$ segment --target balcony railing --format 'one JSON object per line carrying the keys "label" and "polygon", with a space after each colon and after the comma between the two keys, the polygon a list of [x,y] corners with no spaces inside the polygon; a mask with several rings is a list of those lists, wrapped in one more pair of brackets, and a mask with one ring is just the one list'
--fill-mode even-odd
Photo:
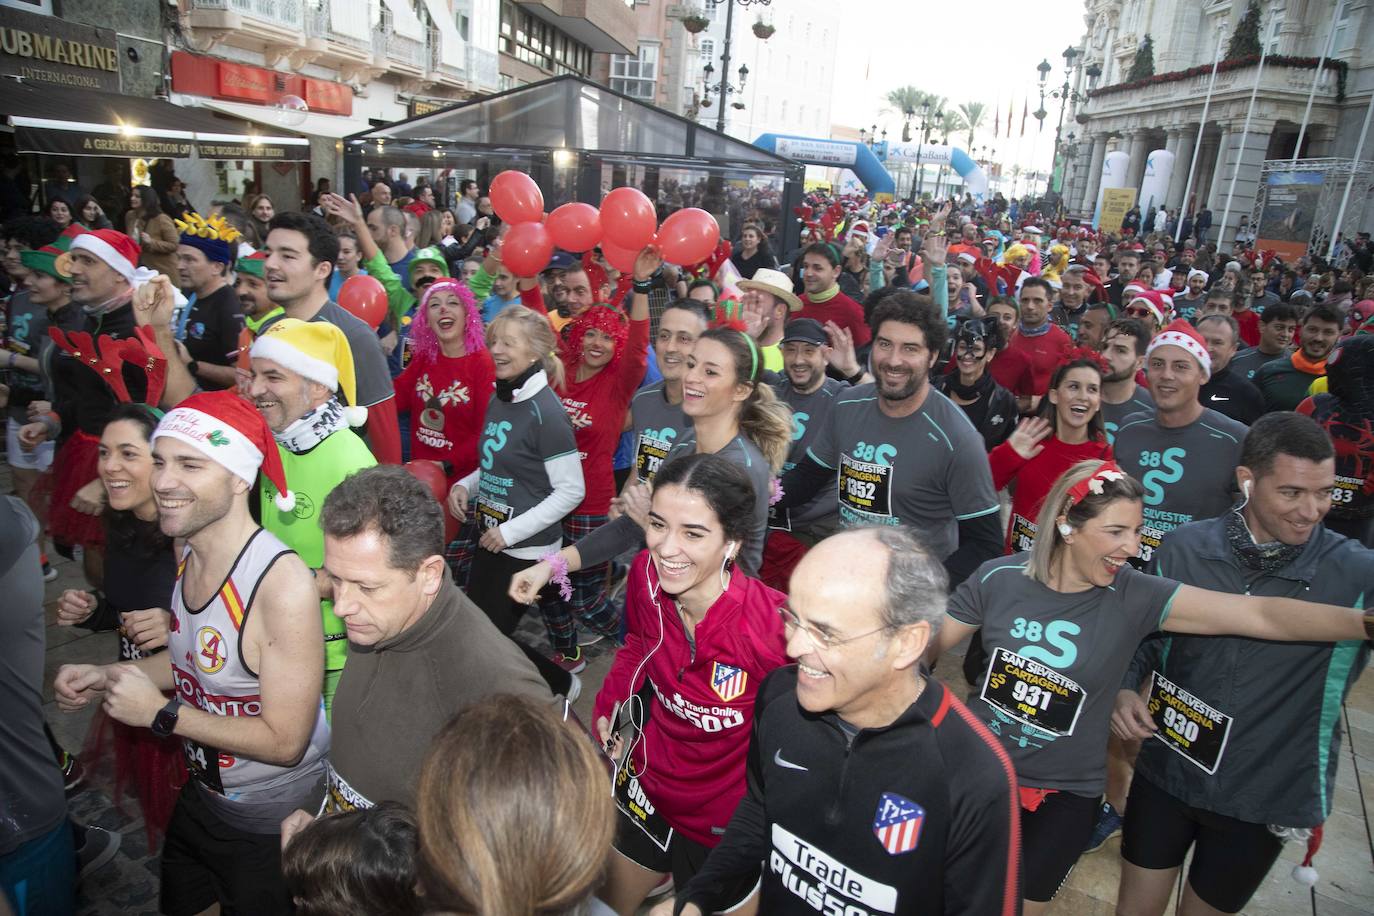
{"label": "balcony railing", "polygon": [[203,9],[215,9],[231,11],[252,19],[268,22],[299,30],[303,30],[304,12],[301,0],[193,0],[193,7]]}
{"label": "balcony railing", "polygon": [[496,90],[499,85],[499,68],[497,55],[493,52],[476,47],[470,43],[467,47],[467,76],[470,82],[474,87],[490,91]]}
{"label": "balcony railing", "polygon": [[445,43],[441,32],[437,29],[429,29],[428,34],[429,58],[430,70],[460,80],[466,78],[466,56],[463,52],[463,45],[450,47],[454,42]]}
{"label": "balcony railing", "polygon": [[428,57],[425,43],[401,35],[385,27],[380,27],[373,33],[373,53],[385,56],[388,60],[412,67],[418,71],[424,71]]}
{"label": "balcony railing", "polygon": [[374,30],[367,4],[353,0],[306,0],[304,17],[305,21],[305,32],[308,37],[323,39],[364,51],[371,51],[373,44],[371,36]]}

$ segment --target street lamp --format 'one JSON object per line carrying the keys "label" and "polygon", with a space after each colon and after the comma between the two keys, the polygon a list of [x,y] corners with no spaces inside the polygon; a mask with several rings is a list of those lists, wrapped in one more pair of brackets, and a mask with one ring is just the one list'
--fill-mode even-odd
{"label": "street lamp", "polygon": [[[709,82],[713,78],[714,68],[709,61],[704,69],[705,84],[702,108],[710,108],[710,93],[714,91],[719,94],[719,108],[716,129],[721,132],[725,132],[726,99],[731,93],[743,92],[749,71],[746,65],[741,65],[738,71],[738,87],[728,82],[728,75],[730,71],[733,21],[733,11],[736,4],[747,7],[754,5],[766,6],[771,5],[772,0],[706,0],[713,9],[723,3],[727,6],[727,13],[723,45],[722,64],[722,81],[714,86]],[[737,101],[731,106],[739,111],[745,108],[744,101]]]}
{"label": "street lamp", "polygon": [[859,131],[860,142],[865,143],[870,149],[874,149],[878,146],[879,142],[886,143],[887,139],[887,131],[886,127],[882,128],[881,141],[879,141],[878,128],[875,123],[867,133],[862,127]]}
{"label": "street lamp", "polygon": [[[711,102],[710,93],[715,92],[719,94],[721,113],[719,117],[722,122],[724,117],[724,104],[726,97],[737,92],[742,93],[745,87],[749,73],[747,66],[742,64],[737,72],[738,80],[738,87],[725,79],[714,85],[710,82],[713,78],[715,70],[709,60],[703,69],[704,79],[704,93],[701,104],[702,109],[710,108]],[[742,110],[745,106],[742,101],[737,101],[731,106],[738,110]],[[723,125],[717,129],[724,130]]]}
{"label": "street lamp", "polygon": [[943,119],[943,112],[937,109],[932,117],[930,100],[926,99],[921,102],[920,123],[920,136],[918,142],[918,153],[916,161],[916,174],[913,180],[913,186],[908,202],[913,204],[923,189],[923,175],[921,164],[924,143],[928,136],[931,125]]}
{"label": "street lamp", "polygon": [[[1072,77],[1075,70],[1075,62],[1082,54],[1076,47],[1071,45],[1064,50],[1061,55],[1065,61],[1064,80],[1062,86],[1049,91],[1049,97],[1060,100],[1060,110],[1056,129],[1051,178],[1053,184],[1054,167],[1059,167],[1061,176],[1061,187],[1059,193],[1059,204],[1062,208],[1063,187],[1066,170],[1060,162],[1064,114],[1070,100],[1076,105],[1086,100],[1086,96],[1072,88]],[[1046,80],[1052,68],[1047,60],[1043,60],[1036,68],[1039,74],[1040,108],[1034,115],[1042,126],[1047,113],[1044,108],[1044,102],[1046,95]],[[1095,64],[1089,68],[1088,75],[1094,79],[1101,73],[1100,68]]]}

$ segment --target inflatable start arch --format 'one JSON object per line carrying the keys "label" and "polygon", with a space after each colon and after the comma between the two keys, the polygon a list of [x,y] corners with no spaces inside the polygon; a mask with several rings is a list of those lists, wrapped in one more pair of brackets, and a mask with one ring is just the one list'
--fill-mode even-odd
{"label": "inflatable start arch", "polygon": [[[765,133],[754,141],[755,146],[805,164],[847,167],[853,172],[872,195],[896,193],[895,182],[881,161],[865,143]],[[899,143],[887,145],[887,160],[925,164],[948,165],[963,179],[966,189],[978,199],[984,197],[989,187],[985,173],[962,149],[943,145]]]}

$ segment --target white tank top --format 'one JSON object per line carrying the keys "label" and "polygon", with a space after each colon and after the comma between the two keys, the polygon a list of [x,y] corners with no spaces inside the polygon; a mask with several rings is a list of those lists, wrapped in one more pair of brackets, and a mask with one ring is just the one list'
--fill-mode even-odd
{"label": "white tank top", "polygon": [[[204,607],[188,610],[183,599],[182,582],[190,547],[179,562],[176,584],[172,593],[169,644],[176,693],[182,702],[217,716],[257,716],[262,714],[259,675],[248,667],[242,653],[242,631],[253,608],[256,593],[268,571],[280,557],[293,553],[276,536],[258,528],[243,548],[220,588]],[[301,761],[293,767],[284,767],[235,756],[183,737],[187,765],[191,776],[208,789],[235,800],[245,800],[252,795],[291,782],[305,769],[317,769],[328,748],[329,733],[322,700],[310,741]]]}

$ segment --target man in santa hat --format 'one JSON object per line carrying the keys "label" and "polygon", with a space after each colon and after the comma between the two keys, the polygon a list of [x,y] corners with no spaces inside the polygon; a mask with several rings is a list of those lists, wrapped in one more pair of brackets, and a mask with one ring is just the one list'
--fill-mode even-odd
{"label": "man in santa hat", "polygon": [[[21,448],[34,449],[48,440],[57,441],[49,523],[58,551],[68,553],[74,545],[83,545],[87,577],[99,582],[100,547],[103,543],[103,529],[99,515],[104,503],[104,488],[97,475],[99,437],[117,401],[113,392],[99,375],[62,350],[54,354],[51,375],[54,385],[53,410],[22,427],[18,434]],[[108,229],[77,234],[58,265],[70,278],[70,298],[84,316],[81,330],[95,337],[107,336],[117,341],[135,335],[133,300],[134,290],[158,275],[147,268],[137,266],[141,248],[123,233]],[[127,389],[136,400],[146,394],[146,376],[131,364],[123,367]]]}
{"label": "man in santa hat", "polygon": [[162,533],[186,541],[186,553],[170,602],[169,650],[130,664],[62,666],[54,682],[60,708],[75,712],[99,701],[114,720],[165,737],[182,737],[191,778],[182,790],[168,827],[161,859],[160,912],[172,914],[200,913],[218,904],[227,912],[288,915],[293,908],[280,871],[280,821],[295,808],[318,808],[330,733],[320,701],[323,661],[319,600],[309,569],[280,540],[257,526],[249,514],[248,497],[260,471],[290,500],[272,433],[252,405],[230,390],[196,394],[168,413],[153,433],[154,485]]}
{"label": "man in santa hat", "polygon": [[278,489],[268,480],[260,483],[260,516],[263,527],[291,547],[316,574],[325,634],[325,666],[324,697],[327,714],[331,712],[334,692],[346,660],[346,633],[342,621],[332,612],[332,584],[320,571],[324,560],[324,542],[318,514],[328,494],[353,472],[377,465],[365,443],[349,427],[362,425],[368,415],[365,408],[343,406],[337,394],[341,392],[349,404],[357,403],[353,361],[347,338],[329,322],[307,322],[285,317],[267,327],[252,343],[250,397],[275,438],[288,487],[295,495],[290,506],[280,506]]}

